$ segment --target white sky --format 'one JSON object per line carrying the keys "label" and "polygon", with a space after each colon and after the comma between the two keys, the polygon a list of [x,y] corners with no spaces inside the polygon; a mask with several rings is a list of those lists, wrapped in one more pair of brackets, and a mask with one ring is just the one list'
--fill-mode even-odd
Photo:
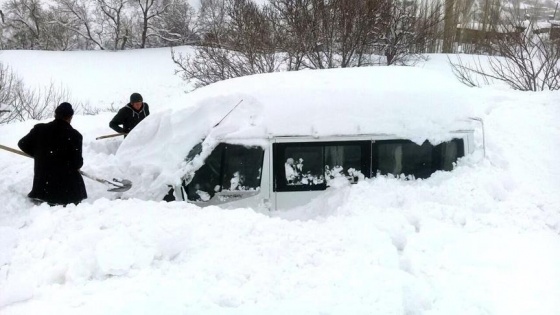
{"label": "white sky", "polygon": [[[407,181],[380,177],[349,187],[326,190],[325,195],[305,207],[284,212],[260,213],[254,209],[223,210],[216,207],[200,208],[189,204],[146,201],[136,198],[119,200],[102,185],[85,178],[89,198],[77,207],[33,206],[26,198],[33,177],[32,160],[1,150],[0,156],[0,314],[10,314],[438,314],[557,314],[560,305],[560,236],[560,167],[556,159],[560,154],[560,96],[558,92],[522,93],[496,85],[459,93],[474,115],[484,118],[486,130],[486,159],[482,153],[480,131],[476,136],[477,152],[461,160],[455,171],[437,173],[427,180]],[[132,92],[140,92],[155,114],[145,127],[173,112],[181,120],[193,97],[182,92],[188,88],[174,74],[168,48],[137,51],[111,52],[57,52],[0,51],[0,61],[12,67],[29,85],[44,85],[52,81],[65,87],[72,93],[73,102],[86,102],[95,107],[123,106]],[[122,139],[94,140],[97,136],[112,133],[107,124],[114,113],[104,113],[94,116],[76,116],[72,123],[84,136],[84,171],[103,177],[128,177],[116,152]],[[450,84],[454,80],[444,55],[432,55],[431,60],[418,66],[439,73],[440,77],[429,75],[417,85],[427,88]],[[36,121],[0,126],[0,143],[14,148]],[[129,137],[132,144],[144,128]],[[143,165],[139,173],[155,172]],[[418,94],[419,106],[429,106]],[[235,123],[248,122],[236,117]],[[342,121],[336,128],[349,124]],[[262,84],[257,78],[251,84]]]}

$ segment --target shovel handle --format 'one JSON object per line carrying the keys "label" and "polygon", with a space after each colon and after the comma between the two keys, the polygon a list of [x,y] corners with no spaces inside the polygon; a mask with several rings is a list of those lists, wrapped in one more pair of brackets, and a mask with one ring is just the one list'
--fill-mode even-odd
{"label": "shovel handle", "polygon": [[[96,177],[85,172],[79,169],[79,173],[84,176],[103,184],[109,184],[116,187],[117,188],[130,188],[130,185],[126,185],[124,184],[120,185],[114,182]],[[30,158],[34,158],[33,157],[19,150],[8,147],[0,144],[0,149],[2,149],[16,154]]]}
{"label": "shovel handle", "polygon": [[19,150],[14,149],[0,144],[0,148],[10,152],[18,154],[26,157],[33,158],[33,157]]}
{"label": "shovel handle", "polygon": [[112,185],[119,188],[123,188],[125,186],[123,185],[118,185],[118,184],[108,180],[100,178],[98,178],[90,174],[83,172],[85,171],[79,170],[80,174],[91,179],[101,183],[108,184]]}
{"label": "shovel handle", "polygon": [[115,137],[123,135],[123,136],[128,134],[126,133],[115,133],[117,134],[113,134],[101,136],[96,138],[96,140],[98,140],[108,138]]}
{"label": "shovel handle", "polygon": [[[5,146],[0,144],[0,148],[13,153],[30,158],[34,158],[33,157],[27,154],[22,151]],[[82,174],[82,175],[100,182],[104,183],[105,182],[101,180],[96,178],[86,173],[81,170],[79,170],[80,174]]]}

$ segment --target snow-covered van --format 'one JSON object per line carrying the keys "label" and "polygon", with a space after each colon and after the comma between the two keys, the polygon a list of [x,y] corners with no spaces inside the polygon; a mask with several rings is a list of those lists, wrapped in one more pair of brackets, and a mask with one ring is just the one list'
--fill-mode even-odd
{"label": "snow-covered van", "polygon": [[202,206],[217,205],[224,207],[255,207],[272,210],[291,208],[302,205],[334,188],[357,183],[378,176],[395,176],[411,179],[424,179],[439,171],[451,171],[460,158],[474,151],[474,139],[467,89],[450,79],[428,70],[406,67],[371,67],[363,68],[304,71],[256,75],[219,82],[189,93],[190,107],[162,112],[147,117],[123,142],[117,153],[123,170],[135,183],[129,197],[160,200],[173,186],[173,198]]}

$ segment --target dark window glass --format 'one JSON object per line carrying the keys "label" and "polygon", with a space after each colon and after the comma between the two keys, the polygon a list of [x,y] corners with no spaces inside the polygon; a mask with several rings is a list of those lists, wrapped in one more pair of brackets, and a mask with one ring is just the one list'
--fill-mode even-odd
{"label": "dark window glass", "polygon": [[185,188],[188,200],[197,201],[207,201],[213,198],[215,194],[224,191],[256,191],[260,189],[262,165],[264,152],[262,148],[258,147],[246,147],[241,145],[223,144],[217,146],[207,158],[199,170],[196,171],[192,181]]}
{"label": "dark window glass", "polygon": [[464,156],[464,143],[462,139],[454,139],[451,141],[442,143],[436,146],[434,151],[436,170],[440,170],[449,171],[453,170],[454,164],[460,157]]}
{"label": "dark window glass", "polygon": [[292,191],[325,190],[330,181],[343,177],[354,183],[370,174],[369,169],[369,141],[357,141],[353,142],[318,142],[273,144],[274,164],[274,191]]}
{"label": "dark window glass", "polygon": [[203,165],[196,172],[192,180],[186,187],[187,199],[195,201],[207,201],[211,199],[216,192],[220,190],[220,180],[222,157],[225,145],[219,144],[206,159]]}
{"label": "dark window glass", "polygon": [[222,189],[231,191],[236,190],[259,190],[261,181],[261,177],[263,154],[262,148],[258,147],[246,147],[238,145],[227,145],[226,152],[226,158],[224,159],[223,168]]}
{"label": "dark window glass", "polygon": [[325,180],[323,172],[323,151],[321,146],[315,145],[303,145],[299,146],[290,146],[285,148],[282,161],[284,161],[284,175],[286,186],[319,186],[324,187],[325,183]]}
{"label": "dark window glass", "polygon": [[431,145],[427,140],[421,146],[407,140],[394,140],[376,141],[373,145],[373,168],[377,174],[386,175],[390,174],[397,176],[402,174],[416,178],[427,178],[437,170],[444,170],[448,171],[453,169],[453,165],[459,157],[464,156],[463,143],[463,139],[453,139],[452,141],[446,142],[436,146]]}
{"label": "dark window glass", "polygon": [[345,177],[353,183],[355,183],[360,179],[362,179],[370,173],[364,174],[361,171],[365,171],[367,167],[364,163],[364,158],[369,163],[369,151],[364,157],[364,146],[359,144],[354,145],[351,144],[347,145],[327,145],[324,147],[325,155],[325,176],[327,180],[327,186],[329,181],[338,177]]}

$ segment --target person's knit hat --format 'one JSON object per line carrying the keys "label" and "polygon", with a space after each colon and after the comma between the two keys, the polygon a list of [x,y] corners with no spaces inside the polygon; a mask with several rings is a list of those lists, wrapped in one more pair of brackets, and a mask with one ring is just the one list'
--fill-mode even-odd
{"label": "person's knit hat", "polygon": [[71,104],[67,102],[62,102],[55,110],[55,117],[65,118],[70,117],[74,115],[74,111]]}
{"label": "person's knit hat", "polygon": [[143,98],[142,98],[141,94],[137,93],[132,93],[130,97],[130,103],[143,102]]}

